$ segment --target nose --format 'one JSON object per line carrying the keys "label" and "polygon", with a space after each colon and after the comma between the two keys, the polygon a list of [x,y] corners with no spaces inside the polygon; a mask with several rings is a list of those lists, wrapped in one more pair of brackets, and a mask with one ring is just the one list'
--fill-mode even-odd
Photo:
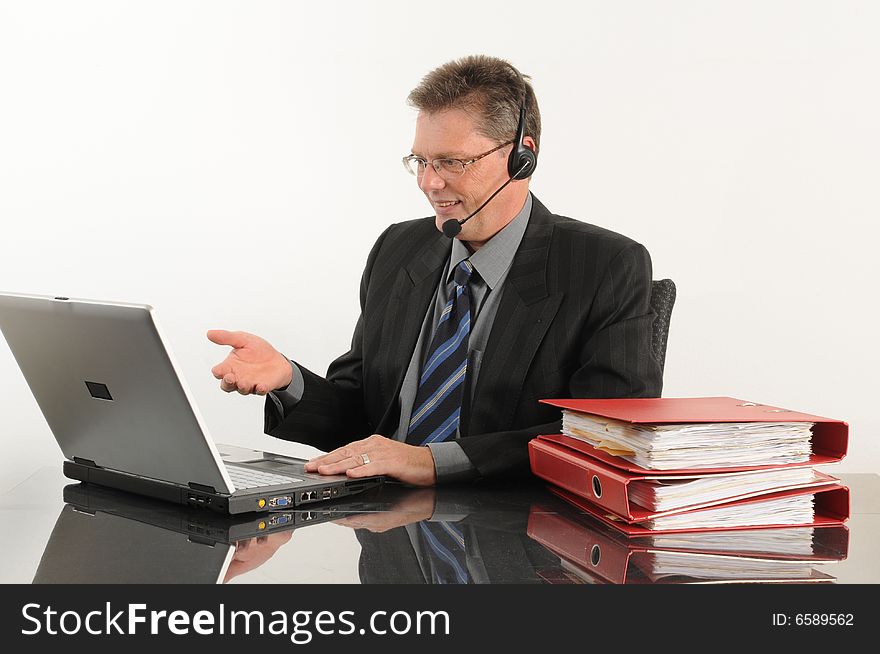
{"label": "nose", "polygon": [[418,183],[421,190],[426,193],[431,190],[438,190],[444,188],[446,184],[445,180],[439,175],[431,164],[428,164],[425,168],[423,175],[418,179]]}

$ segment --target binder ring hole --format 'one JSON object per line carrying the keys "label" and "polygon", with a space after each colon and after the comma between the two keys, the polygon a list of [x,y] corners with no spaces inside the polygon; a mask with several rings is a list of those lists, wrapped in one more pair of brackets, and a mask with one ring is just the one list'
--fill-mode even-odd
{"label": "binder ring hole", "polygon": [[590,555],[590,561],[593,566],[597,566],[599,564],[601,557],[601,550],[599,545],[594,545],[591,550]]}
{"label": "binder ring hole", "polygon": [[602,488],[601,483],[598,477],[594,475],[592,478],[592,489],[594,494],[597,498],[601,498],[602,494]]}

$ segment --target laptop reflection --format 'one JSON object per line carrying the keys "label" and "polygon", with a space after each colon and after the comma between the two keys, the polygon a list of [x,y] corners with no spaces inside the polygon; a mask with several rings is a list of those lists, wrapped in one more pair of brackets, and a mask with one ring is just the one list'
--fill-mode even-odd
{"label": "laptop reflection", "polygon": [[226,516],[196,509],[190,509],[136,495],[88,484],[71,484],[64,488],[63,496],[66,503],[58,517],[33,580],[35,584],[99,583],[116,584],[206,584],[225,583],[264,564],[283,546],[289,542],[297,529],[338,519],[352,514],[348,509],[361,510],[362,502],[344,502],[308,510],[298,509],[240,516]]}

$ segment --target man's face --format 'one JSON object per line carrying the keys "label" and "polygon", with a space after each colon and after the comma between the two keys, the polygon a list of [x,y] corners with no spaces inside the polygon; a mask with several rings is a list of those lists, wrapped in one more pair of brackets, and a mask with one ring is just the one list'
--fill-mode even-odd
{"label": "man's face", "polygon": [[[436,228],[442,231],[442,224],[447,220],[465,218],[486,201],[488,197],[508,180],[507,161],[511,146],[505,147],[467,166],[463,174],[456,177],[440,176],[430,164],[417,182],[436,212]],[[470,159],[494,148],[497,144],[477,132],[475,122],[469,114],[459,109],[451,109],[438,112],[419,112],[412,153],[429,161],[440,158]],[[522,207],[527,191],[527,182],[513,182],[474,217],[464,224],[458,238],[477,248],[508,224]]]}

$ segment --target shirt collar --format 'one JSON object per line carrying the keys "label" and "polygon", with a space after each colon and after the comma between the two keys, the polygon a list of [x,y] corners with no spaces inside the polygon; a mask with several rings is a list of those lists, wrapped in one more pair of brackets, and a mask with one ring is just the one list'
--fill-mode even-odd
{"label": "shirt collar", "polygon": [[476,252],[472,254],[459,239],[453,239],[447,283],[451,280],[457,265],[462,261],[469,258],[476,271],[491,290],[495,287],[509,268],[522,239],[527,226],[533,203],[531,192],[529,193],[522,208],[515,218],[489,240]]}

